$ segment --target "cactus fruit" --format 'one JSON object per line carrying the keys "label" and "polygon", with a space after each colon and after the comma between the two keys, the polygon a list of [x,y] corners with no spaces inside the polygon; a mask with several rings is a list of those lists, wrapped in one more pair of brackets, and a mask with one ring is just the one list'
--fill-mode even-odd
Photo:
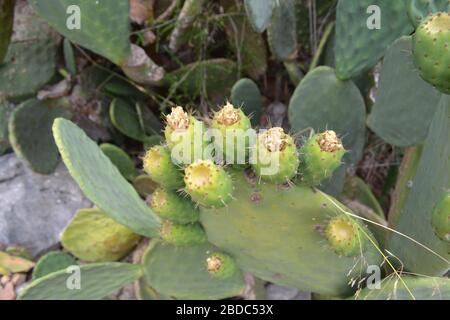
{"label": "cactus fruit", "polygon": [[360,228],[361,228],[353,219],[345,215],[333,217],[327,226],[325,232],[327,239],[331,247],[339,254],[346,256],[356,256],[360,252],[365,250],[368,242]]}
{"label": "cactus fruit", "polygon": [[442,92],[446,94],[450,94],[450,66],[449,62],[450,22],[450,13],[439,12],[430,16],[419,25],[414,36],[413,47],[413,52],[414,62],[418,69],[422,78]]}
{"label": "cactus fruit", "polygon": [[183,224],[196,222],[199,218],[199,212],[192,201],[189,200],[180,196],[174,192],[166,190],[162,188],[157,188],[153,193],[150,198],[150,205],[155,212],[161,217],[177,223]]}
{"label": "cactus fruit", "polygon": [[205,135],[205,128],[203,122],[200,121],[189,115],[180,107],[172,108],[172,112],[166,116],[166,120],[167,124],[164,131],[166,140],[167,143],[172,152],[172,160],[179,165],[187,165],[205,157],[205,153],[209,144],[209,139]]}
{"label": "cactus fruit", "polygon": [[432,224],[437,235],[441,240],[446,241],[450,243],[450,194],[446,194],[443,198],[437,205],[432,214]]}
{"label": "cactus fruit", "polygon": [[309,185],[314,186],[319,184],[326,179],[330,177],[333,173],[341,164],[345,151],[341,141],[334,131],[326,131],[326,132],[315,135],[307,141],[300,151],[302,179],[303,182]]}
{"label": "cactus fruit", "polygon": [[178,189],[184,186],[182,173],[176,165],[172,163],[170,150],[164,146],[158,145],[148,150],[143,160],[143,164],[144,170],[150,177],[154,181],[159,184],[168,189]]}
{"label": "cactus fruit", "polygon": [[163,222],[162,227],[160,233],[161,238],[168,243],[177,246],[187,246],[192,245],[201,244],[206,242],[206,235],[203,229],[200,224],[196,223],[188,224],[178,224],[167,220]]}
{"label": "cactus fruit", "polygon": [[255,150],[253,150],[254,154],[252,155],[254,162],[253,167],[255,171],[262,179],[279,184],[288,182],[296,176],[299,165],[299,159],[297,149],[294,140],[290,135],[286,134],[282,128],[272,128],[258,136]]}
{"label": "cactus fruit", "polygon": [[212,277],[226,279],[231,277],[235,274],[238,269],[235,262],[233,258],[228,255],[221,253],[214,253],[210,254],[206,260],[206,266],[209,273]]}
{"label": "cactus fruit", "polygon": [[186,187],[186,192],[191,196],[192,200],[201,205],[207,207],[218,207],[225,206],[232,199],[233,187],[233,183],[228,173],[221,167],[208,160],[201,160],[192,164],[186,168],[184,179]]}
{"label": "cactus fruit", "polygon": [[216,156],[216,160],[220,156],[225,163],[236,164],[245,164],[249,149],[249,139],[246,132],[251,129],[251,124],[249,119],[240,108],[238,109],[228,102],[221,110],[215,113],[210,127],[217,130],[219,134],[214,140]]}

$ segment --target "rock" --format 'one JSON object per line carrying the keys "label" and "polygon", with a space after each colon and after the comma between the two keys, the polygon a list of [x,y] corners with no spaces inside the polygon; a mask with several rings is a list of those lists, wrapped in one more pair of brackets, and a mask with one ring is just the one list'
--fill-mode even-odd
{"label": "rock", "polygon": [[311,294],[309,293],[300,291],[296,289],[284,287],[272,284],[269,284],[266,289],[266,294],[267,300],[311,300]]}
{"label": "rock", "polygon": [[78,209],[91,207],[91,203],[87,200],[69,174],[63,163],[59,165],[54,174],[47,176],[34,173],[13,154],[0,157],[0,243],[15,245],[20,245],[28,249],[34,256],[58,243],[60,234]]}

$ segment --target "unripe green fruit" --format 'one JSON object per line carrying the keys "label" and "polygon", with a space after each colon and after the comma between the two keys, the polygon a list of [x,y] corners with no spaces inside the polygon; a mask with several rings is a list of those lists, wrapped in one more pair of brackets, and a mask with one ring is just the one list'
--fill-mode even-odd
{"label": "unripe green fruit", "polygon": [[431,15],[419,25],[415,33],[413,43],[413,56],[415,65],[419,69],[421,77],[426,81],[435,87],[443,93],[450,94],[450,13],[441,12]]}
{"label": "unripe green fruit", "polygon": [[164,147],[159,145],[152,148],[147,152],[143,160],[144,171],[148,174],[153,181],[168,189],[178,189],[184,187],[182,171],[172,162],[170,150]]}
{"label": "unripe green fruit", "polygon": [[358,223],[348,216],[342,215],[333,218],[328,224],[325,231],[325,234],[329,244],[337,254],[343,255],[349,257],[359,255],[366,250],[368,240],[365,235],[361,230],[362,227]]}
{"label": "unripe green fruit", "polygon": [[450,194],[446,194],[444,198],[439,202],[433,211],[432,216],[432,225],[434,229],[436,234],[441,240],[446,241],[450,243]]}
{"label": "unripe green fruit", "polygon": [[205,207],[221,207],[226,205],[232,199],[233,187],[232,179],[223,168],[215,164],[209,160],[200,160],[191,165],[186,168],[184,181],[186,186],[186,192],[191,196],[192,200]]}
{"label": "unripe green fruit", "polygon": [[296,176],[298,172],[299,162],[297,149],[294,140],[290,135],[286,134],[282,128],[273,128],[258,136],[255,150],[253,150],[252,158],[253,168],[257,174],[259,176],[263,179],[275,183],[285,183]]}
{"label": "unripe green fruit", "polygon": [[210,139],[206,133],[206,129],[203,123],[192,116],[190,116],[180,107],[172,108],[172,112],[166,117],[167,124],[165,130],[165,135],[166,141],[171,151],[172,160],[179,165],[187,165],[199,160],[212,157],[212,148],[209,148],[210,143]]}
{"label": "unripe green fruit", "polygon": [[248,130],[251,130],[251,122],[241,109],[237,109],[232,104],[228,103],[220,111],[215,113],[210,128],[218,130],[219,136],[220,137],[214,136],[214,140],[216,155],[221,155],[225,163],[230,164],[244,164],[247,159],[249,144]]}
{"label": "unripe green fruit", "polygon": [[187,224],[177,224],[167,220],[163,222],[160,233],[161,238],[165,241],[173,245],[178,246],[182,246],[200,244],[207,242],[206,234],[202,227],[199,223]]}
{"label": "unripe green fruit", "polygon": [[315,135],[307,141],[300,151],[300,169],[302,176],[302,182],[312,186],[316,186],[326,179],[331,177],[333,173],[341,164],[342,159],[345,153],[342,143],[334,131],[326,131],[326,132]]}
{"label": "unripe green fruit", "polygon": [[194,203],[188,199],[180,196],[176,193],[171,191],[166,190],[162,188],[158,188],[151,196],[150,201],[150,205],[155,212],[161,217],[176,223],[184,224],[189,223],[197,222],[199,219],[199,212],[196,208]]}
{"label": "unripe green fruit", "polygon": [[209,255],[206,261],[206,267],[208,272],[212,277],[222,279],[226,279],[232,277],[238,269],[238,268],[234,259],[228,255],[221,253],[214,253]]}

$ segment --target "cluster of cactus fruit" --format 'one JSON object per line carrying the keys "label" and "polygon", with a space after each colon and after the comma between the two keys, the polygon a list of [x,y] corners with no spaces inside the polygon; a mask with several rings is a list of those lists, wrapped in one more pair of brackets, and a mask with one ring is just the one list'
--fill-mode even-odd
{"label": "cluster of cactus fruit", "polygon": [[[386,299],[450,299],[450,280],[446,277],[450,269],[450,91],[450,6],[448,0],[338,0],[335,21],[329,23],[320,42],[308,36],[315,21],[303,21],[309,10],[302,0],[244,0],[241,5],[219,0],[224,13],[239,12],[231,28],[226,21],[224,29],[230,43],[237,42],[236,26],[242,29],[241,71],[254,80],[243,78],[236,83],[237,63],[222,58],[196,62],[167,73],[129,39],[129,1],[31,0],[33,10],[66,38],[63,45],[66,68],[73,76],[78,72],[69,40],[113,62],[129,81],[90,66],[81,72],[80,78],[104,85],[100,96],[107,104],[107,118],[116,133],[142,143],[145,149],[139,171],[128,154],[113,144],[96,145],[73,121],[64,99],[27,99],[55,76],[57,47],[51,35],[29,35],[30,50],[24,50],[22,41],[11,42],[13,0],[0,0],[0,23],[9,27],[0,30],[0,81],[0,154],[10,146],[39,173],[50,173],[59,161],[58,151],[73,178],[96,207],[79,210],[60,238],[63,247],[82,262],[78,265],[71,255],[59,252],[46,255],[35,265],[32,282],[20,292],[20,299],[102,299],[135,281],[137,296],[143,299],[221,299],[245,295],[251,282],[269,282],[314,293],[315,298]],[[396,148],[408,148],[400,168],[388,218],[368,186],[360,179],[345,176],[360,162],[367,139],[367,126],[378,136]],[[297,87],[289,101],[288,113],[291,133],[280,124],[269,129],[262,126],[262,96],[256,82],[268,69],[263,33],[266,29],[271,54],[282,64],[289,82]],[[199,91],[231,100],[209,115],[173,107],[162,125],[139,95],[153,88],[171,87],[196,98]],[[207,5],[203,0],[185,0],[171,34],[168,47],[174,53],[197,39],[187,35]],[[66,28],[65,14],[68,4],[78,4],[83,12],[83,28],[74,32]],[[23,260],[18,272],[17,259],[0,252],[0,273],[6,274],[31,270],[33,263]],[[367,28],[368,6],[380,7],[381,30]],[[81,283],[79,290],[67,290],[68,266],[80,269]],[[318,15],[326,22],[336,1],[316,1]],[[372,69],[382,60],[375,102],[370,96]],[[373,270],[378,270],[380,289],[371,289],[368,282]],[[131,263],[119,262],[139,244]],[[298,63],[311,54],[311,63]],[[14,110],[14,103],[24,102]],[[167,108],[168,97],[161,109]]]}

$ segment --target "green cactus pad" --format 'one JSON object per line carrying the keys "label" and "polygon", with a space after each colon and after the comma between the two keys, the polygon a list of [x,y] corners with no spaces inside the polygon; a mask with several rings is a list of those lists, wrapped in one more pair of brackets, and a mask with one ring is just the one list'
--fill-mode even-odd
{"label": "green cactus pad", "polygon": [[10,42],[13,29],[14,11],[14,4],[15,4],[14,0],[0,0],[0,26],[2,26],[0,30],[0,64],[2,64],[5,57],[7,53]]}
{"label": "green cactus pad", "polygon": [[412,23],[417,27],[421,24],[421,22],[427,18],[431,14],[439,12],[446,12],[450,11],[450,4],[448,0],[409,0],[408,13]]}
{"label": "green cactus pad", "polygon": [[153,147],[149,150],[147,152],[143,160],[144,171],[146,172],[153,181],[168,189],[173,190],[179,189],[184,186],[183,175],[181,169],[171,162],[171,153],[169,149],[163,146],[159,145]]}
{"label": "green cactus pad", "polygon": [[[351,258],[339,255],[328,245],[324,232],[331,217],[343,215],[343,210],[351,212],[335,200],[319,191],[304,186],[280,187],[262,182],[258,184],[256,178],[236,172],[233,176],[239,200],[230,202],[227,207],[219,209],[202,209],[201,220],[210,241],[232,256],[243,270],[252,273],[258,278],[278,284],[298,288],[302,290],[339,296],[349,294],[352,290],[348,285],[350,279],[357,279],[360,275],[361,270],[366,270],[366,265],[378,265],[381,261],[381,256],[371,243],[362,254]],[[365,233],[370,234],[365,228]],[[370,236],[372,241],[377,242]]]}
{"label": "green cactus pad", "polygon": [[95,209],[83,209],[78,211],[74,218],[62,233],[61,237],[61,241],[64,248],[83,261],[94,262],[102,262],[117,261],[129,253],[137,243],[140,237],[124,226],[117,223],[100,210]]}
{"label": "green cactus pad", "polygon": [[0,68],[0,94],[11,99],[17,99],[33,95],[39,89],[49,82],[55,74],[56,68],[56,47],[53,41],[49,39],[33,40],[23,42],[16,42],[11,44],[3,65]]}
{"label": "green cactus pad", "polygon": [[191,197],[194,202],[206,207],[221,207],[226,205],[230,201],[231,201],[234,188],[231,178],[225,170],[221,167],[208,160],[205,161],[201,160],[192,164],[186,168],[184,181],[186,186],[186,191]]}
{"label": "green cactus pad", "polygon": [[[60,0],[56,2],[53,0],[32,0],[31,3],[38,14],[60,33],[73,42],[89,49],[109,59],[113,62],[120,65],[126,61],[130,53],[130,48],[129,37],[130,33],[129,12],[129,2],[126,0],[118,0],[113,2],[106,0],[88,1],[90,0]],[[80,16],[80,23],[79,30],[74,23],[78,12]]]}
{"label": "green cactus pad", "polygon": [[63,160],[72,176],[85,194],[95,205],[119,223],[128,227],[136,233],[150,237],[158,235],[160,226],[160,219],[146,204],[139,196],[132,186],[125,180],[118,170],[96,144],[96,143],[89,139],[85,133],[72,122],[62,119],[56,119],[53,125],[53,132],[56,143],[62,156]]}
{"label": "green cactus pad", "polygon": [[126,136],[132,139],[144,142],[146,138],[146,135],[139,121],[139,118],[135,108],[126,101],[121,99],[114,99],[111,104],[109,109],[110,117],[112,123],[117,130]]}
{"label": "green cactus pad", "polygon": [[422,80],[413,65],[411,52],[412,44],[411,37],[402,37],[393,44],[386,53],[380,75],[380,79],[377,99],[372,108],[372,111],[368,119],[368,126],[379,136],[388,143],[401,147],[416,145],[424,141],[428,132],[429,126],[436,111],[438,106],[441,94],[431,86]]}
{"label": "green cactus pad", "polygon": [[33,281],[39,278],[41,278],[47,275],[67,268],[74,265],[77,265],[76,259],[70,255],[66,253],[59,251],[53,251],[41,257],[36,264],[33,270],[32,279]]}
{"label": "green cactus pad", "polygon": [[231,278],[238,270],[236,263],[233,258],[228,255],[218,252],[216,252],[209,255],[206,260],[206,268],[209,273],[213,278],[226,279]]}
{"label": "green cactus pad", "polygon": [[182,224],[191,223],[195,222],[199,220],[199,212],[194,203],[185,197],[183,197],[174,192],[166,190],[162,188],[158,188],[151,196],[150,204],[153,210],[161,217],[165,219],[169,220],[173,222]]}
{"label": "green cactus pad", "polygon": [[127,180],[132,181],[137,177],[137,171],[134,163],[127,153],[120,148],[116,146],[111,144],[106,143],[101,145],[100,144],[100,148],[111,161],[119,170],[121,173]]}
{"label": "green cactus pad", "polygon": [[231,91],[231,103],[237,107],[241,107],[245,114],[249,115],[252,125],[257,126],[260,124],[262,113],[262,97],[259,89],[256,83],[250,79],[244,78],[236,82]]}
{"label": "green cactus pad", "polygon": [[258,0],[244,0],[247,15],[253,27],[257,32],[261,33],[265,31],[269,24],[273,14],[273,10],[276,4],[277,3],[273,0],[262,1]]}
{"label": "green cactus pad", "polygon": [[[335,53],[337,74],[340,79],[345,80],[350,79],[359,75],[373,67],[382,57],[385,51],[391,44],[395,40],[400,36],[409,34],[413,31],[413,27],[410,22],[407,13],[407,0],[361,0],[357,1],[351,0],[340,0],[337,7],[336,30]],[[373,8],[379,8],[380,18],[380,29],[367,28],[368,26],[376,16],[372,16],[372,13],[367,13],[370,6],[378,6]]]}
{"label": "green cactus pad", "polygon": [[219,161],[228,164],[246,164],[250,140],[247,137],[248,130],[252,130],[250,120],[241,109],[236,108],[228,102],[221,110],[215,113],[211,123],[211,128],[216,130],[220,134],[214,137],[215,151],[215,157],[221,156],[223,161]]}
{"label": "green cactus pad", "polygon": [[450,94],[450,49],[449,45],[450,39],[450,13],[437,13],[430,16],[419,25],[413,38],[413,56],[414,62],[422,78],[442,92],[446,94]]}
{"label": "green cactus pad", "polygon": [[174,223],[170,221],[164,221],[161,229],[160,234],[161,238],[168,243],[177,246],[187,246],[201,244],[206,242],[206,235],[202,227],[199,223],[184,224],[180,224]]}
{"label": "green cactus pad", "polygon": [[438,203],[432,214],[432,218],[431,222],[436,234],[441,240],[445,241],[450,242],[450,194],[446,194]]}
{"label": "green cactus pad", "polygon": [[404,276],[400,279],[394,276],[390,276],[382,281],[380,289],[364,289],[357,293],[353,299],[360,300],[450,300],[450,279],[446,278],[441,278]]}
{"label": "green cactus pad", "polygon": [[[73,270],[69,273],[65,270],[58,271],[33,281],[21,291],[18,297],[19,300],[96,300],[101,299],[117,291],[127,284],[139,279],[142,275],[142,270],[140,265],[135,265],[124,263],[101,263],[80,266],[78,270]],[[77,284],[75,279],[77,274],[80,276],[80,289],[77,289]]]}
{"label": "green cactus pad", "polygon": [[205,90],[209,98],[216,96],[226,98],[230,90],[237,79],[237,64],[233,61],[219,58],[219,59],[206,60],[186,65],[166,75],[166,83],[171,86],[172,90],[178,90],[190,97],[194,98],[200,96]]}
{"label": "green cactus pad", "polygon": [[300,169],[302,182],[312,186],[318,185],[323,181],[331,177],[336,169],[341,166],[345,151],[341,141],[334,131],[326,131],[326,132],[314,135],[304,144],[300,150]]}
{"label": "green cactus pad", "polygon": [[212,152],[209,152],[208,156],[206,152],[213,151],[208,149],[210,141],[206,134],[206,128],[203,122],[196,119],[192,116],[189,116],[181,107],[172,108],[172,112],[166,116],[167,124],[164,132],[167,143],[172,152],[171,153],[172,161],[179,165],[187,165],[202,159],[212,157]]}
{"label": "green cactus pad", "polygon": [[342,170],[337,170],[331,181],[335,184],[333,192],[328,192],[337,195],[341,192],[344,184],[345,167],[357,164],[361,158],[365,141],[365,131],[366,111],[363,97],[354,83],[350,81],[341,81],[337,79],[333,69],[326,67],[319,67],[307,75],[302,81],[295,91],[291,99],[289,106],[289,117],[292,129],[296,133],[302,133],[305,135],[310,132],[307,129],[312,128],[317,132],[322,132],[329,129],[335,131],[339,137],[342,137],[344,148],[348,151],[344,158],[346,166],[342,166]]}
{"label": "green cactus pad", "polygon": [[233,297],[242,294],[245,288],[245,284],[243,276],[241,272],[237,270],[234,275],[226,279],[213,277],[208,273],[205,262],[209,255],[217,251],[217,248],[207,243],[201,245],[181,247],[177,247],[166,243],[155,241],[149,247],[143,258],[145,277],[148,283],[158,292],[163,295],[178,299],[200,300],[205,299],[223,299]]}
{"label": "green cactus pad", "polygon": [[295,1],[293,0],[286,0],[282,1],[277,1],[274,7],[273,14],[268,29],[268,40],[271,51],[276,58],[282,61],[290,60],[296,58],[298,45],[297,40],[296,26]]}
{"label": "green cactus pad", "polygon": [[448,96],[444,96],[436,113],[427,139],[424,145],[421,159],[414,180],[403,208],[396,215],[394,220],[395,224],[390,226],[399,232],[408,236],[429,249],[424,248],[411,240],[397,234],[392,234],[387,249],[397,257],[407,271],[430,276],[443,275],[450,269],[450,247],[448,242],[444,241],[437,236],[432,223],[433,210],[442,199],[442,195],[450,188],[450,146],[448,142],[450,138],[450,124],[448,120],[450,116],[450,100]]}
{"label": "green cactus pad", "polygon": [[258,176],[267,181],[280,184],[288,182],[297,175],[299,166],[299,156],[294,139],[290,135],[286,134],[282,128],[272,128],[258,136],[255,149],[251,151],[253,160],[252,162],[252,166]]}
{"label": "green cactus pad", "polygon": [[41,101],[33,99],[27,101],[13,111],[9,120],[9,139],[14,150],[18,156],[26,161],[33,171],[43,174],[49,174],[53,172],[59,163],[59,154],[53,138],[51,129],[53,122],[56,118],[63,117],[67,118],[71,116],[67,107],[61,106],[59,101]]}

